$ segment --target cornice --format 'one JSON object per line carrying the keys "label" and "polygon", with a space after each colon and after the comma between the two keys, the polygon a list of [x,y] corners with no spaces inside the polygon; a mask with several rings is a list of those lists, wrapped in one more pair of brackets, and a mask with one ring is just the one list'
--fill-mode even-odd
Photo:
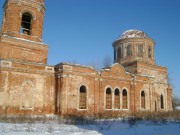
{"label": "cornice", "polygon": [[8,4],[13,3],[11,4],[25,5],[30,7],[35,8],[39,11],[42,11],[44,14],[45,8],[45,7],[44,3],[41,3],[34,0],[6,0],[3,6],[4,10],[5,10]]}

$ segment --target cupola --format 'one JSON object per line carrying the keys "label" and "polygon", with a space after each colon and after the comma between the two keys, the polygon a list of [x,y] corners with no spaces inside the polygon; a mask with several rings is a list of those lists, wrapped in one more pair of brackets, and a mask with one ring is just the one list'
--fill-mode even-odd
{"label": "cupola", "polygon": [[117,40],[113,42],[114,54],[114,61],[115,63],[126,64],[135,61],[139,61],[151,64],[154,64],[154,48],[155,42],[150,38],[142,31],[138,30],[128,30],[124,32]]}

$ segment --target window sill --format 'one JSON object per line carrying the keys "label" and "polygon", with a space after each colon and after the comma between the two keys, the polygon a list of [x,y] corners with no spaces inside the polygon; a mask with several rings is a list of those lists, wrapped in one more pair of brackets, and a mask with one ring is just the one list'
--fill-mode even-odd
{"label": "window sill", "polygon": [[140,109],[140,111],[147,111],[147,109]]}
{"label": "window sill", "polygon": [[123,109],[119,108],[121,109],[104,109],[107,111],[129,111],[129,109]]}
{"label": "window sill", "polygon": [[78,111],[88,111],[88,109],[78,109]]}
{"label": "window sill", "polygon": [[129,109],[122,109],[122,111],[129,111]]}
{"label": "window sill", "polygon": [[114,111],[121,111],[123,109],[114,109]]}
{"label": "window sill", "polygon": [[20,107],[20,110],[32,110],[33,112],[34,108],[33,107],[31,108],[26,108]]}
{"label": "window sill", "polygon": [[104,109],[107,111],[112,111],[114,109]]}

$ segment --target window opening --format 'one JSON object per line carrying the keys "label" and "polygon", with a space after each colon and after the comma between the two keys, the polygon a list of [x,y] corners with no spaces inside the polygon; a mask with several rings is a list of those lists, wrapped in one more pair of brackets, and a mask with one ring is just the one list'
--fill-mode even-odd
{"label": "window opening", "polygon": [[164,109],[164,104],[163,95],[161,95],[160,99],[161,105],[161,109]]}
{"label": "window opening", "polygon": [[119,47],[118,50],[118,59],[121,59],[122,54],[121,53],[121,47]]}
{"label": "window opening", "polygon": [[31,29],[32,15],[29,13],[24,13],[22,16],[21,29],[21,33],[28,35],[31,35]]}
{"label": "window opening", "polygon": [[115,96],[114,105],[115,109],[120,109],[120,98],[119,89],[115,89]]}
{"label": "window opening", "polygon": [[145,109],[145,92],[143,90],[141,93],[141,109]]}
{"label": "window opening", "polygon": [[144,46],[140,45],[138,47],[138,55],[139,57],[143,57],[143,47]]}
{"label": "window opening", "polygon": [[86,108],[87,94],[86,87],[85,86],[81,86],[80,89],[79,103],[79,109],[86,109],[87,107]]}
{"label": "window opening", "polygon": [[112,109],[112,97],[111,90],[112,89],[108,88],[106,90],[106,109]]}
{"label": "window opening", "polygon": [[124,88],[123,93],[123,109],[127,109],[127,103],[128,105],[127,96],[127,92]]}
{"label": "window opening", "polygon": [[151,58],[152,56],[152,50],[150,46],[149,45],[148,52],[148,57]]}
{"label": "window opening", "polygon": [[132,56],[131,47],[131,45],[128,45],[127,48],[127,56]]}

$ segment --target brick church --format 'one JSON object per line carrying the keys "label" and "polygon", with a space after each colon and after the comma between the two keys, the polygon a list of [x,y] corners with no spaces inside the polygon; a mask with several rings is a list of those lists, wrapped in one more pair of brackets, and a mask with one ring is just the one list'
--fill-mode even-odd
{"label": "brick church", "polygon": [[82,115],[91,116],[108,115],[112,116],[130,115],[131,113],[148,112],[163,112],[172,111],[172,87],[168,84],[167,73],[167,68],[155,64],[154,53],[155,42],[142,31],[136,30],[129,30],[123,33],[118,39],[114,41],[112,45],[114,49],[114,64],[110,67],[103,68],[99,73],[91,67],[67,63],[60,63],[54,66],[47,65],[48,45],[42,42],[42,38],[43,22],[45,9],[44,0],[5,0],[3,7],[4,8],[0,37],[0,114],[56,114],[61,116],[72,115]]}

